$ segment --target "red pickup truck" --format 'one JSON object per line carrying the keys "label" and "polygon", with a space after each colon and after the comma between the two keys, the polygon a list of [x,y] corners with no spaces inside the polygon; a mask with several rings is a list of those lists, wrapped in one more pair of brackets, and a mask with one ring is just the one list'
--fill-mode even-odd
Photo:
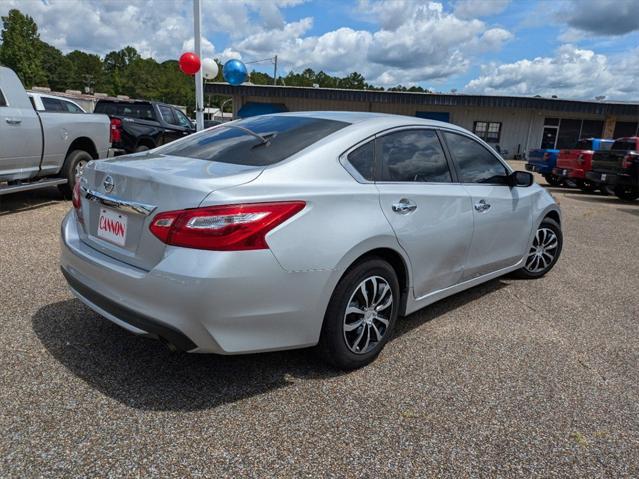
{"label": "red pickup truck", "polygon": [[609,151],[614,143],[614,140],[590,138],[579,140],[574,149],[566,149],[560,151],[557,159],[556,166],[553,170],[553,174],[559,176],[564,182],[575,182],[580,189],[586,192],[595,192],[600,185],[586,178],[586,173],[592,169],[592,161],[595,151]]}

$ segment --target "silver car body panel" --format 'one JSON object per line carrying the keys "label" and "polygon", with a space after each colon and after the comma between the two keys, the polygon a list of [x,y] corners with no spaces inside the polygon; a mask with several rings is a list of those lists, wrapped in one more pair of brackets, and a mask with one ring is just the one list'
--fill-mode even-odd
{"label": "silver car body panel", "polygon": [[[62,225],[61,267],[80,283],[137,312],[156,319],[160,323],[179,329],[198,346],[193,351],[232,354],[311,346],[318,341],[325,312],[333,290],[346,270],[361,256],[378,249],[390,250],[400,256],[407,269],[406,315],[440,299],[521,267],[537,226],[548,212],[560,212],[552,197],[537,184],[527,188],[490,185],[367,182],[354,177],[344,164],[344,153],[365,140],[392,129],[410,126],[455,130],[478,140],[465,130],[446,123],[399,116],[344,112],[308,112],[283,115],[329,118],[353,123],[281,162],[267,167],[249,167],[162,155],[162,146],[149,155],[138,155],[91,163],[85,170],[86,187],[99,191],[107,174],[117,183],[113,193],[124,199],[158,207],[150,216],[131,214],[135,241],[121,249],[94,237],[95,207],[101,204],[82,197],[84,227],[77,222],[75,212],[69,212]],[[267,234],[268,250],[223,252],[165,246],[147,230],[150,220],[158,212],[192,207],[289,200],[305,200],[305,209]],[[406,217],[393,212],[391,205],[402,198],[411,198],[418,208]],[[114,316],[75,290],[85,303],[111,320]],[[479,214],[473,204],[483,199],[492,207]],[[129,329],[139,334],[140,329],[132,325]]]}

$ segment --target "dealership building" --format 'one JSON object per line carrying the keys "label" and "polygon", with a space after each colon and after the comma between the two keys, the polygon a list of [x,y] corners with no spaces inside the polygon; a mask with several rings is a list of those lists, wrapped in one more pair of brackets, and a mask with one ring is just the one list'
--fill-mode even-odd
{"label": "dealership building", "polygon": [[406,115],[449,122],[463,127],[473,132],[498,149],[505,158],[523,158],[526,152],[535,148],[572,148],[579,138],[592,137],[614,138],[637,135],[639,126],[639,103],[600,101],[579,101],[554,98],[399,92],[255,85],[247,84],[232,86],[227,83],[211,83],[205,85],[205,94],[228,96],[232,100],[234,118],[240,118],[267,113],[289,111],[332,110],[365,111]]}

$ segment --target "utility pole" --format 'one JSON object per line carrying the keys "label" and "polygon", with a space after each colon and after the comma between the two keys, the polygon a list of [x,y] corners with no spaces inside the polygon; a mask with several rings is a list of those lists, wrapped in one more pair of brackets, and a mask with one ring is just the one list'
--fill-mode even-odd
{"label": "utility pole", "polygon": [[273,85],[276,85],[277,81],[277,64],[278,58],[276,54],[274,57],[274,70],[273,81]]}
{"label": "utility pole", "polygon": [[[204,128],[204,109],[203,105],[204,101],[203,92],[203,83],[202,68],[196,73],[195,78],[196,106],[196,128],[198,132]],[[195,53],[201,60],[201,0],[193,0],[194,26],[194,45]]]}

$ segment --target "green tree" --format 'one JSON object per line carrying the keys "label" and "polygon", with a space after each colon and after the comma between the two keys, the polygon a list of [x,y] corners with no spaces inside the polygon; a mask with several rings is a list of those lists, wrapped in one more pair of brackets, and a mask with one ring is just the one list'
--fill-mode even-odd
{"label": "green tree", "polygon": [[0,63],[14,70],[27,89],[37,84],[46,82],[46,77],[42,62],[42,53],[37,26],[32,17],[22,14],[18,9],[11,9],[6,16],[2,16],[3,28],[1,35],[2,44],[0,50]]}
{"label": "green tree", "polygon": [[85,87],[92,91],[102,91],[108,86],[105,81],[102,59],[98,55],[86,53],[78,50],[74,50],[65,56],[71,63],[72,87],[76,89],[84,91]]}
{"label": "green tree", "polygon": [[47,85],[54,91],[63,91],[73,87],[74,80],[73,77],[73,64],[61,51],[45,42],[41,42],[42,60],[42,65],[45,72]]}

